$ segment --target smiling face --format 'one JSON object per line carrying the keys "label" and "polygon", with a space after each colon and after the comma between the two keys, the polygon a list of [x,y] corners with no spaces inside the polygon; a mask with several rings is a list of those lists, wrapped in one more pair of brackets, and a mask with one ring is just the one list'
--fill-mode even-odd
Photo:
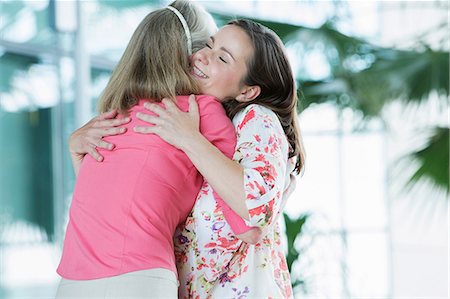
{"label": "smiling face", "polygon": [[220,100],[223,100],[230,97],[235,98],[242,93],[245,88],[242,80],[247,73],[247,63],[252,58],[253,52],[253,48],[250,40],[246,33],[238,27],[233,25],[227,25],[222,28],[213,36],[209,40],[204,48],[195,53],[191,57],[191,64],[192,68],[191,73],[199,84],[202,93],[214,96]]}

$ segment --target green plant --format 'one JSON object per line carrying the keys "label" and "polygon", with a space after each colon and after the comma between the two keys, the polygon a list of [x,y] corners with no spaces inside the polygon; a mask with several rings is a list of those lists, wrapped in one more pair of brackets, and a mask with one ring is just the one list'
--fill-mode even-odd
{"label": "green plant", "polygon": [[[299,260],[301,252],[296,248],[295,243],[297,239],[301,237],[304,226],[307,220],[308,220],[309,214],[305,214],[301,215],[297,218],[293,219],[284,213],[283,215],[284,217],[286,232],[288,247],[288,252],[286,257],[287,263],[288,268],[290,273],[292,273],[292,267],[294,262]],[[304,279],[295,276],[292,280],[292,288],[300,287],[304,287],[305,283]]]}

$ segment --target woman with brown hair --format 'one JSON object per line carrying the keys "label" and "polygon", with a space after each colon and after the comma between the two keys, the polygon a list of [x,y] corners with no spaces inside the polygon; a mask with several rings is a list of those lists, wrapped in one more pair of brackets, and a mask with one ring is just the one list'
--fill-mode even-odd
{"label": "woman with brown hair", "polygon": [[[293,296],[286,262],[280,242],[280,229],[277,222],[284,206],[283,192],[288,186],[290,174],[300,172],[304,164],[304,155],[298,129],[296,108],[297,100],[295,81],[283,44],[276,34],[262,25],[246,20],[235,20],[221,28],[208,42],[205,48],[195,53],[191,58],[193,73],[204,93],[217,94],[228,87],[235,95],[231,98],[226,98],[223,103],[236,128],[237,144],[233,159],[226,157],[198,131],[198,110],[193,106],[188,113],[182,112],[168,101],[165,109],[152,103],[145,106],[159,116],[140,115],[139,118],[156,125],[149,127],[137,127],[136,131],[156,134],[185,153],[208,182],[202,189],[184,227],[180,228],[175,235],[175,245],[180,282],[180,298],[289,298]],[[263,237],[254,246],[237,239],[212,200],[213,190],[238,214],[245,220],[248,226],[259,227],[263,232]],[[240,78],[239,87],[234,91],[228,80],[234,76]]]}

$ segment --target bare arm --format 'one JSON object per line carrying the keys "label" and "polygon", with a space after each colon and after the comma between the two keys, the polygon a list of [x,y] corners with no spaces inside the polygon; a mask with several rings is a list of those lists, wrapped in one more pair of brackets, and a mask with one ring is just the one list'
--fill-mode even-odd
{"label": "bare arm", "polygon": [[136,127],[135,131],[143,133],[154,133],[158,135],[167,142],[184,151],[201,174],[206,178],[208,182],[221,197],[238,215],[244,219],[249,219],[248,210],[245,203],[245,196],[243,178],[244,173],[243,168],[240,164],[228,158],[206,139],[198,130],[199,115],[197,103],[195,101],[195,97],[191,96],[190,101],[189,112],[187,113],[180,111],[171,100],[162,100],[167,109],[150,103],[146,103],[145,107],[156,113],[159,117],[140,113],[136,114],[139,119],[155,124],[155,126],[149,127]]}

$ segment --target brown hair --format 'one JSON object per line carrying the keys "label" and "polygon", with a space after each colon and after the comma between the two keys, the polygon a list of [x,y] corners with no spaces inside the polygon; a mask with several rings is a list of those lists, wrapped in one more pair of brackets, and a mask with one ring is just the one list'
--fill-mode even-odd
{"label": "brown hair", "polygon": [[296,108],[298,99],[296,85],[288,58],[283,44],[279,37],[271,30],[264,26],[249,20],[238,19],[230,22],[227,24],[237,26],[247,33],[251,41],[254,50],[252,59],[247,62],[247,75],[243,78],[242,83],[248,86],[260,86],[261,92],[254,100],[246,102],[239,102],[234,99],[226,101],[224,105],[230,118],[234,117],[236,114],[247,106],[253,104],[258,104],[266,107],[272,110],[278,117],[291,147],[289,157],[297,157],[294,171],[298,174],[304,168],[305,155],[300,132],[298,125]]}
{"label": "brown hair", "polygon": [[[196,83],[189,73],[189,63],[187,39],[183,26],[175,13],[165,8],[150,12],[141,22],[133,34],[102,95],[99,102],[100,113],[115,109],[124,114],[141,99],[150,99],[154,101],[159,101],[163,98],[173,98],[177,95],[199,93],[199,89]],[[169,5],[178,10],[184,17],[190,30],[192,38],[192,51],[201,49],[215,28],[215,25],[210,15],[201,8],[188,1],[178,0]]]}

